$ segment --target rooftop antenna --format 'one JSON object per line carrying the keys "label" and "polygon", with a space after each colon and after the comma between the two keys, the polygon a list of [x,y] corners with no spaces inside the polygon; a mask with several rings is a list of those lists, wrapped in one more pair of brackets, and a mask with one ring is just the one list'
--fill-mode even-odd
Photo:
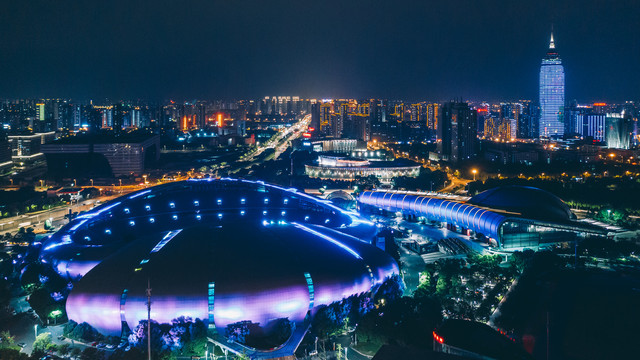
{"label": "rooftop antenna", "polygon": [[551,33],[550,40],[549,49],[555,49],[555,46],[553,34],[553,24],[552,22],[551,29]]}

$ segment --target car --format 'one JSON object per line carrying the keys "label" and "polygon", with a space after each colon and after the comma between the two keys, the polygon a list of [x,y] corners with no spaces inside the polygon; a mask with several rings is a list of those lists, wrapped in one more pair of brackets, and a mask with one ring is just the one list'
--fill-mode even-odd
{"label": "car", "polygon": [[105,347],[108,349],[114,349],[115,347],[115,345],[111,344],[107,344]]}
{"label": "car", "polygon": [[66,338],[62,335],[61,335],[57,337],[57,339],[62,341],[63,340]]}
{"label": "car", "polygon": [[95,347],[98,343],[99,342],[95,341],[91,343],[90,346],[91,346]]}
{"label": "car", "polygon": [[26,343],[20,342],[22,343],[18,343],[17,345],[22,348],[26,347]]}

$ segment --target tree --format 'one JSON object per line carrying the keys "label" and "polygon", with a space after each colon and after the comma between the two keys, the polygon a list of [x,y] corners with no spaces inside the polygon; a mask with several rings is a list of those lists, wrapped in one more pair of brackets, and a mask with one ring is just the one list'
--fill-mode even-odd
{"label": "tree", "polygon": [[99,360],[104,358],[104,353],[93,347],[88,347],[84,349],[80,355],[80,360]]}
{"label": "tree", "polygon": [[12,348],[17,345],[15,345],[15,336],[11,335],[9,331],[8,330],[0,332],[0,337],[1,339],[0,344],[0,348]]}
{"label": "tree", "polygon": [[30,358],[27,354],[23,353],[16,349],[4,348],[0,348],[0,359],[5,360],[29,360]]}
{"label": "tree", "polygon": [[65,357],[70,354],[71,350],[71,348],[70,344],[63,344],[59,346],[58,347],[57,351],[60,356]]}
{"label": "tree", "polygon": [[439,277],[436,284],[436,293],[439,295],[443,295],[447,293],[448,291],[448,286],[446,280],[443,278],[445,277]]}
{"label": "tree", "polygon": [[84,322],[77,325],[73,329],[69,335],[69,337],[79,340],[89,342],[102,340],[102,336],[92,327],[88,323]]}
{"label": "tree", "polygon": [[56,345],[52,344],[52,337],[51,333],[47,332],[39,334],[38,335],[33,344],[33,351],[36,352],[41,352],[43,353],[51,349],[50,345]]}

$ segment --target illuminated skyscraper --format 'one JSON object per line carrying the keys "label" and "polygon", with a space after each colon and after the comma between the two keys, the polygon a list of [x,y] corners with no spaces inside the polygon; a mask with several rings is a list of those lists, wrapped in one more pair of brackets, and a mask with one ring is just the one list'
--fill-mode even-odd
{"label": "illuminated skyscraper", "polygon": [[540,103],[539,136],[546,137],[554,136],[561,137],[564,133],[564,110],[565,88],[565,80],[564,69],[560,58],[555,49],[553,35],[552,33],[548,52],[542,60],[540,72],[539,99]]}
{"label": "illuminated skyscraper", "polygon": [[437,129],[437,122],[439,114],[438,110],[439,108],[439,104],[435,103],[431,104],[427,104],[427,126],[428,128],[433,130]]}

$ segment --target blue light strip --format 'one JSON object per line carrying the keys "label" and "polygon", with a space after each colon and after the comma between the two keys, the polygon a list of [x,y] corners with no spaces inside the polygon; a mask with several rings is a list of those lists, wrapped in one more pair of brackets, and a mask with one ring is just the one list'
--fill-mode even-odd
{"label": "blue light strip", "polygon": [[151,189],[150,189],[132,195],[128,197],[128,199],[132,199],[149,193],[151,192]]}
{"label": "blue light strip", "polygon": [[102,208],[94,212],[91,212],[83,214],[77,217],[77,219],[89,219],[94,217],[115,207],[121,204],[121,202],[117,202],[115,203],[110,205]]}
{"label": "blue light strip", "polygon": [[159,251],[173,238],[183,230],[181,229],[177,230],[169,231],[163,238],[151,251],[151,253],[155,253]]}
{"label": "blue light strip", "polygon": [[70,235],[63,235],[62,237],[62,241],[58,243],[53,244],[48,246],[43,249],[45,251],[47,251],[57,247],[69,244],[73,243],[72,242]]}
{"label": "blue light strip", "polygon": [[215,329],[214,312],[215,289],[215,282],[210,282],[208,285],[208,328],[211,329]]}
{"label": "blue light strip", "polygon": [[88,219],[84,219],[82,220],[77,223],[72,227],[71,226],[70,231],[74,231],[84,224],[85,223],[86,223]]}
{"label": "blue light strip", "polygon": [[335,239],[329,236],[317,231],[307,227],[298,223],[293,223],[293,225],[303,230],[313,234],[322,238],[340,247],[345,250],[358,259],[362,259],[362,257],[356,252],[354,250]]}

